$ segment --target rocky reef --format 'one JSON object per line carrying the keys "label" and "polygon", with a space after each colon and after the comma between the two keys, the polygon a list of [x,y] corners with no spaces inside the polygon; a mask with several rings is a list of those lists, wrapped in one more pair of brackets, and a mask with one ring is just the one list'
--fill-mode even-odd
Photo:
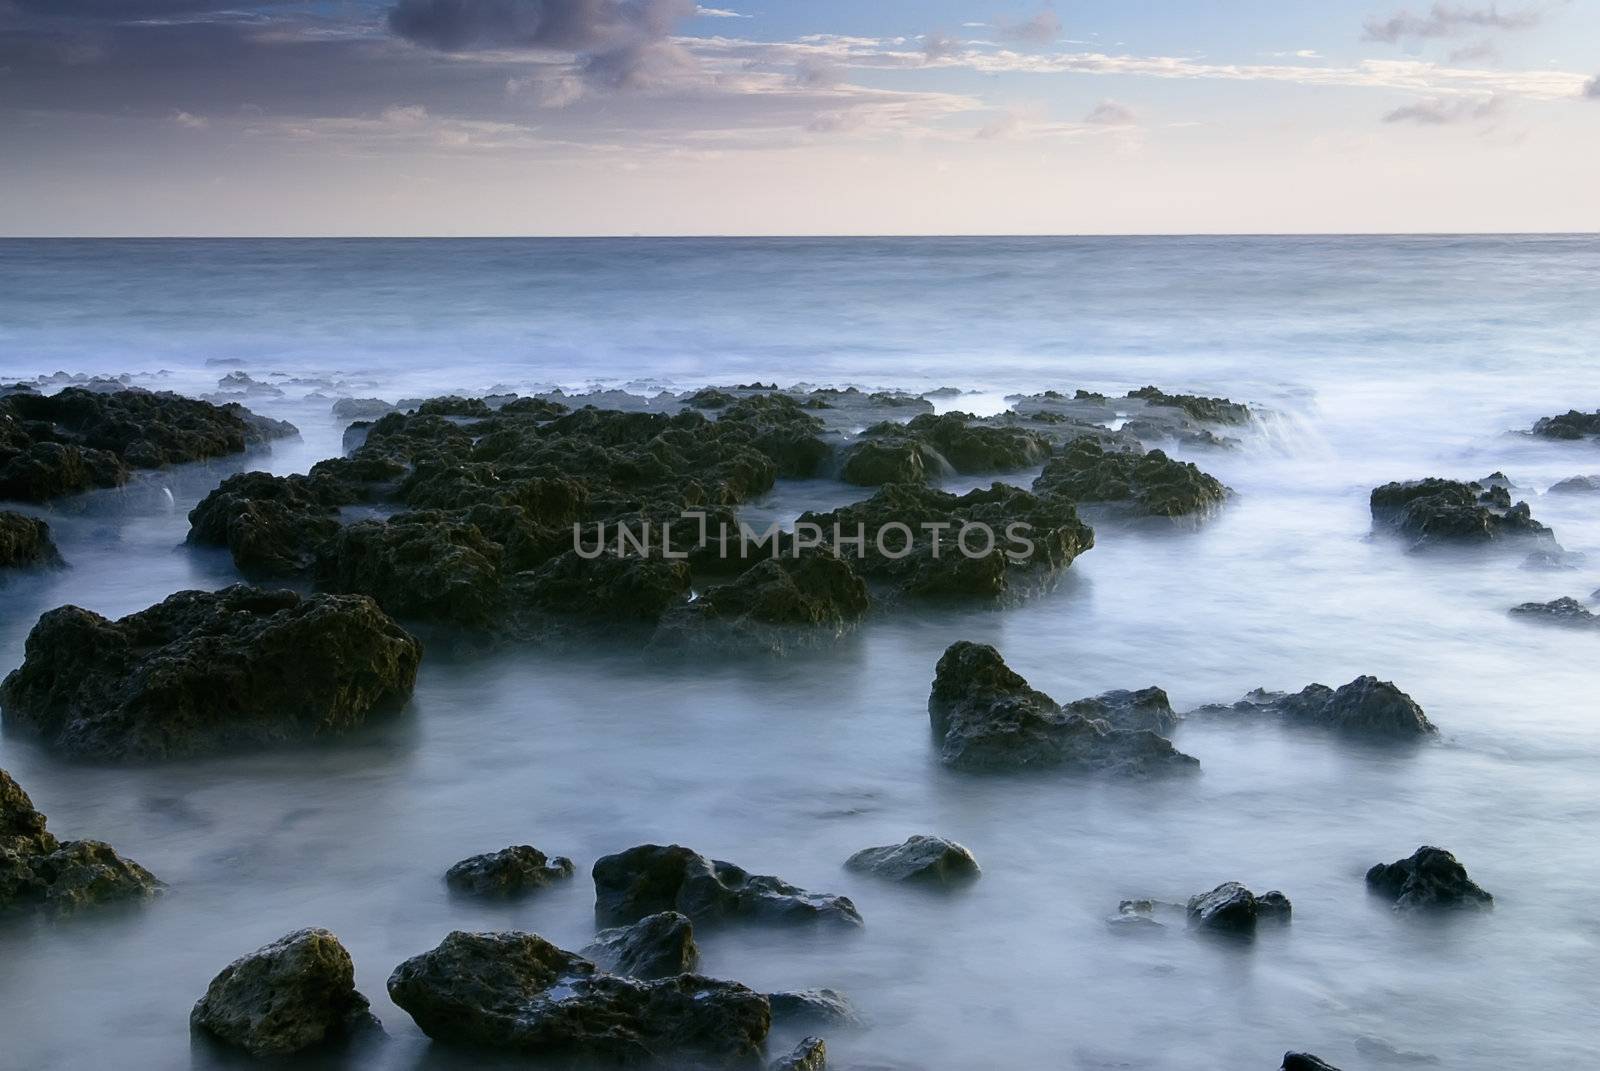
{"label": "rocky reef", "polygon": [[113,761],[185,757],[236,747],[257,747],[338,736],[361,726],[370,714],[398,707],[410,696],[421,652],[420,644],[366,597],[317,595],[305,598],[291,591],[269,591],[238,585],[216,592],[184,591],[155,606],[116,621],[70,605],[45,613],[27,638],[25,662],[0,683],[0,713],[8,727],[33,735],[54,751],[77,757]]}
{"label": "rocky reef", "polygon": [[1061,454],[1050,460],[1032,486],[1036,494],[1060,496],[1079,504],[1101,506],[1120,519],[1165,519],[1202,518],[1220,507],[1229,493],[1226,487],[1191,463],[1174,460],[1158,449],[1146,452],[1109,449],[1095,439],[1083,438],[1068,445]]}
{"label": "rocky reef", "polygon": [[1449,852],[1433,846],[1421,846],[1409,857],[1387,864],[1375,864],[1366,874],[1366,886],[1375,894],[1392,902],[1395,912],[1404,914],[1451,909],[1487,909],[1493,907],[1493,896],[1470,879],[1465,867]]}
{"label": "rocky reef", "polygon": [[678,845],[663,846],[643,845],[599,859],[592,868],[596,892],[596,917],[602,925],[628,924],[663,911],[677,911],[699,924],[737,920],[788,923],[826,923],[861,926],[861,916],[848,897],[812,893],[772,876],[754,875],[733,864],[712,859]]}
{"label": "rocky reef", "polygon": [[1502,483],[1465,482],[1436,478],[1420,480],[1389,483],[1371,491],[1370,508],[1374,526],[1409,539],[1415,551],[1450,545],[1468,546],[1511,542],[1556,545],[1551,529],[1533,519],[1527,502],[1512,503],[1509,489]]}
{"label": "rocky reef", "polygon": [[0,769],[0,913],[16,910],[41,910],[55,914],[68,914],[97,904],[143,899],[156,894],[163,884],[141,866],[122,857],[106,843],[92,840],[59,841],[47,829],[47,817],[35,809],[30,797],[6,771]]}
{"label": "rocky reef", "polygon": [[1198,762],[1149,729],[1119,729],[1102,720],[1065,708],[1043,693],[1032,689],[1022,677],[1009,668],[994,647],[963,641],[950,645],[938,662],[929,703],[930,720],[942,763],[959,769],[984,770],[1059,768],[1070,772],[1146,776],[1198,770]]}
{"label": "rocky reef", "polygon": [[0,510],[0,569],[54,568],[62,566],[64,562],[45,522],[16,512]]}
{"label": "rocky reef", "polygon": [[1392,683],[1369,676],[1362,676],[1336,689],[1320,684],[1311,684],[1297,693],[1273,692],[1257,688],[1232,705],[1210,705],[1191,712],[1191,716],[1278,719],[1286,724],[1330,730],[1352,735],[1382,738],[1414,738],[1435,735],[1437,730],[1414,700]]}

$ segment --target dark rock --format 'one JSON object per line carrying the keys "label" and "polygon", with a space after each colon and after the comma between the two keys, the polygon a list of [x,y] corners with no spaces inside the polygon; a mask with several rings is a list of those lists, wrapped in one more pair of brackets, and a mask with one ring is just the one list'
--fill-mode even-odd
{"label": "dark rock", "polygon": [[736,396],[723,390],[713,387],[707,387],[699,390],[684,399],[684,404],[691,407],[703,409],[721,409],[733,405],[737,400]]}
{"label": "dark rock", "polygon": [[190,512],[189,543],[228,547],[238,568],[247,575],[258,577],[291,576],[311,568],[321,550],[337,536],[340,526],[336,500],[331,500],[310,478],[297,476],[279,477],[262,472],[248,472],[228,477]]}
{"label": "dark rock", "polygon": [[755,646],[781,652],[786,645],[840,636],[866,612],[870,604],[867,585],[847,562],[827,552],[812,552],[799,556],[764,560],[752,565],[731,582],[707,588],[692,601],[669,607],[652,642],[657,646],[679,646],[691,643],[714,646]]}
{"label": "dark rock", "polygon": [[1514,607],[1508,612],[1513,616],[1523,620],[1574,628],[1600,628],[1600,615],[1596,615],[1575,598],[1562,597],[1546,603],[1527,602]]}
{"label": "dark rock", "polygon": [[547,613],[613,621],[653,622],[689,597],[691,577],[687,562],[656,557],[619,556],[609,551],[597,558],[586,558],[575,551],[567,551],[536,570],[515,578],[513,599],[518,606]]}
{"label": "dark rock", "polygon": [[1291,912],[1290,902],[1281,892],[1270,891],[1258,897],[1239,882],[1226,882],[1207,893],[1196,895],[1188,901],[1186,912],[1189,926],[1196,929],[1241,934],[1253,934],[1259,921],[1288,922]]}
{"label": "dark rock", "polygon": [[65,563],[51,537],[48,525],[43,521],[18,513],[0,510],[0,569],[17,568],[61,567]]}
{"label": "dark rock", "polygon": [[333,934],[324,929],[309,928],[295,931],[229,964],[213,980],[190,1014],[192,1028],[258,1056],[286,1055],[347,1039],[355,1033],[379,1027],[366,998],[355,989],[352,958]]}
{"label": "dark rock", "polygon": [[364,596],[300,596],[290,591],[265,591],[240,585],[216,592],[182,591],[153,607],[114,622],[72,605],[45,613],[28,637],[24,664],[0,683],[0,705],[7,725],[38,735],[49,748],[73,756],[110,760],[149,759],[196,755],[235,746],[265,746],[341,735],[361,725],[371,713],[399,706],[411,694],[421,646]]}
{"label": "dark rock", "polygon": [[331,414],[338,419],[353,420],[375,419],[394,411],[395,407],[382,399],[374,398],[342,398],[334,402]]}
{"label": "dark rock", "polygon": [[1008,668],[994,647],[963,641],[951,645],[940,659],[929,701],[930,719],[945,765],[971,770],[1018,769],[1053,766],[1076,772],[1101,772],[1138,776],[1196,771],[1198,761],[1176,750],[1168,740],[1148,730],[1122,730],[1063,708]]}
{"label": "dark rock", "polygon": [[859,1015],[849,1000],[840,992],[826,987],[767,994],[774,1023],[785,1026],[805,1028],[851,1028],[863,1025]]}
{"label": "dark rock", "polygon": [[604,969],[616,974],[643,979],[671,977],[694,971],[699,961],[699,951],[693,937],[693,924],[687,916],[675,911],[665,911],[650,915],[631,925],[603,930],[596,934],[595,941],[582,950],[582,954]]}
{"label": "dark rock", "polygon": [[486,626],[500,614],[503,595],[501,565],[504,549],[468,520],[435,511],[401,514],[384,521],[362,521],[337,530],[331,554],[323,566],[322,583],[331,590],[368,595],[391,613],[404,617],[426,618],[473,626]]}
{"label": "dark rock", "polygon": [[799,1042],[791,1052],[773,1061],[769,1066],[769,1071],[825,1071],[827,1064],[826,1045],[822,1038],[815,1037],[806,1037]]}
{"label": "dark rock", "polygon": [[1591,494],[1600,493],[1600,476],[1594,475],[1577,476],[1562,480],[1552,485],[1547,493],[1558,494]]}
{"label": "dark rock", "polygon": [[883,439],[869,438],[856,443],[845,451],[840,476],[845,482],[859,486],[877,486],[900,483],[924,483],[932,476],[944,475],[947,463],[930,447],[914,439]]}
{"label": "dark rock", "polygon": [[1340,1071],[1336,1067],[1311,1054],[1290,1051],[1284,1055],[1280,1071]]}
{"label": "dark rock", "polygon": [[281,389],[271,384],[255,380],[244,371],[235,371],[224,376],[218,382],[218,390],[241,393],[246,396],[269,397],[283,397],[284,393]]}
{"label": "dark rock", "polygon": [[1409,857],[1389,864],[1376,864],[1366,873],[1368,889],[1394,903],[1395,911],[1403,913],[1444,909],[1487,909],[1493,906],[1493,896],[1470,880],[1465,869],[1449,851],[1424,845]]}
{"label": "dark rock", "polygon": [[1225,500],[1229,491],[1217,480],[1191,463],[1176,461],[1159,450],[1137,453],[1108,450],[1093,439],[1084,438],[1071,443],[1061,455],[1050,460],[1032,486],[1035,493],[1061,496],[1077,503],[1107,504],[1132,517],[1176,518],[1205,515],[1216,510]]}
{"label": "dark rock", "polygon": [[1150,405],[1179,408],[1197,420],[1212,423],[1237,425],[1248,424],[1251,419],[1250,409],[1244,404],[1233,402],[1225,398],[1200,396],[1188,394],[1168,394],[1152,385],[1128,392],[1127,397],[1140,399]]}
{"label": "dark rock", "polygon": [[1508,541],[1538,541],[1555,545],[1551,530],[1533,519],[1526,501],[1513,504],[1506,488],[1434,478],[1415,481],[1389,483],[1371,491],[1370,508],[1374,524],[1413,540],[1413,550],[1451,544],[1474,545]]}
{"label": "dark rock", "polygon": [[514,845],[498,851],[470,857],[450,866],[445,875],[446,884],[455,892],[477,896],[510,898],[522,895],[571,877],[575,872],[574,862],[564,857],[549,857],[530,845]]}
{"label": "dark rock", "polygon": [[1531,430],[1531,434],[1539,437],[1558,440],[1578,440],[1600,435],[1600,409],[1591,414],[1575,410],[1570,410],[1565,414],[1537,419]]}
{"label": "dark rock", "polygon": [[1414,700],[1390,682],[1380,681],[1371,676],[1363,676],[1336,689],[1313,683],[1298,693],[1270,692],[1257,688],[1232,705],[1213,705],[1194,710],[1193,715],[1216,716],[1259,716],[1279,718],[1288,723],[1371,737],[1410,738],[1435,734],[1437,730]]}
{"label": "dark rock", "polygon": [[905,424],[889,421],[870,426],[863,434],[865,438],[848,452],[844,478],[851,483],[874,486],[892,482],[919,482],[950,470],[961,473],[1012,472],[1043,463],[1052,450],[1049,439],[1038,432],[996,421],[985,421],[968,414],[953,412],[939,415],[923,412]]}
{"label": "dark rock", "polygon": [[771,876],[753,875],[730,863],[710,859],[682,846],[643,845],[599,859],[592,868],[596,891],[596,916],[602,925],[628,924],[662,911],[678,911],[698,923],[740,920],[784,922],[827,922],[861,926],[861,916],[848,897],[811,893]]}
{"label": "dark rock", "polygon": [[499,1048],[556,1060],[592,1059],[647,1064],[688,1060],[726,1065],[750,1063],[757,1059],[771,1025],[767,999],[741,985],[688,974],[651,982],[603,974],[590,962],[527,932],[471,933],[455,931],[435,949],[400,963],[387,982],[390,995],[434,1041],[484,1048]]}
{"label": "dark rock", "polygon": [[453,417],[473,419],[479,419],[491,416],[492,411],[484,400],[479,398],[469,398],[451,395],[427,399],[415,407],[416,414],[420,416]]}
{"label": "dark rock", "polygon": [[1182,720],[1172,709],[1169,698],[1162,688],[1152,687],[1136,690],[1112,690],[1095,697],[1077,700],[1064,706],[1066,712],[1105,722],[1113,729],[1126,730],[1148,730],[1163,736],[1169,736]]}
{"label": "dark rock", "polygon": [[29,796],[6,771],[0,769],[0,912],[17,909],[40,909],[64,915],[95,904],[148,898],[160,890],[163,884],[141,866],[118,855],[109,845],[94,840],[58,841],[46,828],[46,817],[35,809]]}
{"label": "dark rock", "polygon": [[889,880],[948,885],[964,883],[979,876],[980,868],[972,853],[960,844],[938,836],[914,835],[901,844],[863,849],[849,857],[845,864],[846,868],[870,873]]}

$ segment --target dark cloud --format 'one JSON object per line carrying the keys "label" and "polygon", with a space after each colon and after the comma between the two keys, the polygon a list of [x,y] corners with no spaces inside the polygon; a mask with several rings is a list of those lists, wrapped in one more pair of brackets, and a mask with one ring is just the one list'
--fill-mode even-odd
{"label": "dark cloud", "polygon": [[1500,97],[1492,96],[1482,100],[1426,98],[1395,109],[1383,116],[1384,123],[1410,123],[1433,126],[1472,122],[1481,122],[1494,118],[1500,111],[1504,103]]}
{"label": "dark cloud", "polygon": [[476,49],[544,49],[583,53],[622,52],[665,38],[677,20],[695,14],[693,0],[400,0],[388,13],[388,26],[394,33],[414,43],[444,51]]}
{"label": "dark cloud", "polygon": [[1028,44],[1049,44],[1059,38],[1062,32],[1062,23],[1053,10],[1045,9],[1032,17],[1023,21],[1002,23],[997,30],[997,35],[1002,39]]}
{"label": "dark cloud", "polygon": [[1544,12],[1536,7],[1503,11],[1493,4],[1486,7],[1476,8],[1437,3],[1425,15],[1402,11],[1386,19],[1369,18],[1365,24],[1363,36],[1365,40],[1392,43],[1403,41],[1456,36],[1463,33],[1482,30],[1519,30],[1533,27],[1541,21]]}
{"label": "dark cloud", "polygon": [[10,0],[9,5],[0,1],[0,15],[8,5],[14,11],[60,19],[134,21],[143,19],[201,15],[210,13],[237,12],[244,7],[259,7],[291,0],[250,0],[249,4],[227,0]]}
{"label": "dark cloud", "polygon": [[930,60],[938,59],[954,54],[960,50],[961,41],[942,32],[934,31],[923,35],[922,39],[924,56]]}

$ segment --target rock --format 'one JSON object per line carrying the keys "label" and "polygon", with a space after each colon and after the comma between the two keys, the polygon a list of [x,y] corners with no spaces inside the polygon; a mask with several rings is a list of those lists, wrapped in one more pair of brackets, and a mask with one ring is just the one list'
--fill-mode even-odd
{"label": "rock", "polygon": [[1280,1071],[1340,1071],[1336,1067],[1311,1054],[1289,1051],[1284,1055]]}
{"label": "rock", "polygon": [[1391,1065],[1433,1066],[1441,1063],[1439,1058],[1431,1054],[1400,1049],[1382,1039],[1368,1035],[1357,1035],[1354,1043],[1357,1054],[1373,1062]]}
{"label": "rock", "polygon": [[1548,489],[1548,493],[1555,494],[1591,494],[1600,493],[1600,475],[1576,476],[1562,480],[1554,484]]}
{"label": "rock", "polygon": [[810,1027],[849,1028],[863,1025],[860,1017],[851,1003],[841,992],[826,987],[768,994],[774,1024],[805,1028]]}
{"label": "rock", "polygon": [[825,1071],[827,1066],[826,1045],[822,1038],[815,1037],[806,1037],[799,1042],[791,1052],[773,1061],[769,1066],[769,1071]]}
{"label": "rock", "polygon": [[400,706],[412,692],[421,646],[365,597],[316,595],[305,599],[291,591],[266,591],[239,585],[216,592],[181,591],[155,606],[114,622],[73,605],[47,612],[28,635],[24,664],[0,683],[0,712],[8,726],[36,735],[53,751],[84,758],[130,760],[193,756],[237,746],[255,747],[339,736],[361,726],[370,714]]}
{"label": "rock", "polygon": [[755,1061],[771,1026],[767,999],[741,985],[688,974],[649,982],[602,973],[590,962],[527,932],[469,933],[458,931],[450,933],[437,948],[400,963],[387,982],[390,995],[434,1041],[483,1048],[498,1048],[554,1060],[598,1060],[648,1064],[693,1061],[733,1064]]}
{"label": "rock", "polygon": [[1195,710],[1191,716],[1242,716],[1275,717],[1289,724],[1313,727],[1368,737],[1409,738],[1435,735],[1437,730],[1416,702],[1392,683],[1362,676],[1336,689],[1320,684],[1309,685],[1298,693],[1271,692],[1261,689],[1254,690],[1232,705],[1212,705]]}
{"label": "rock", "polygon": [[929,704],[932,727],[945,765],[968,770],[1059,768],[1078,773],[1100,772],[1136,776],[1188,772],[1198,769],[1197,760],[1176,750],[1169,741],[1151,731],[1115,729],[1103,722],[1066,710],[1045,694],[1029,687],[1024,679],[1008,668],[994,647],[963,641],[950,645],[938,663]]}
{"label": "rock", "polygon": [[1541,547],[1530,552],[1521,564],[1521,569],[1537,571],[1569,571],[1576,570],[1586,562],[1587,556],[1581,552],[1570,552],[1551,547]]}
{"label": "rock", "polygon": [[1169,698],[1162,688],[1152,686],[1137,690],[1112,690],[1091,698],[1077,700],[1064,706],[1067,712],[1107,723],[1112,729],[1129,730],[1148,730],[1167,737],[1180,725],[1181,719],[1172,709]]}
{"label": "rock", "polygon": [[840,476],[846,483],[861,486],[877,486],[902,483],[925,483],[932,476],[943,475],[948,464],[932,448],[913,439],[865,439],[845,450]]}
{"label": "rock", "polygon": [[361,521],[338,530],[322,572],[322,583],[331,590],[368,595],[389,612],[404,617],[440,620],[467,626],[488,626],[502,613],[504,547],[491,539],[476,525],[439,511],[400,514],[385,521]]}
{"label": "rock", "polygon": [[64,562],[51,537],[48,525],[43,521],[18,513],[0,510],[0,569],[53,568],[64,566]]}
{"label": "rock", "polygon": [[331,410],[333,417],[344,420],[367,420],[379,418],[393,411],[395,407],[382,399],[374,398],[341,398],[334,402]]}
{"label": "rock", "polygon": [[1248,406],[1218,397],[1209,397],[1187,394],[1169,394],[1152,385],[1128,392],[1127,397],[1142,400],[1150,405],[1179,408],[1197,420],[1213,423],[1238,425],[1247,424],[1252,419]]}
{"label": "rock", "polygon": [[1270,891],[1258,897],[1239,882],[1226,882],[1207,893],[1196,895],[1188,901],[1186,912],[1189,926],[1196,929],[1239,934],[1253,934],[1259,921],[1288,922],[1291,912],[1290,902],[1281,892]]}
{"label": "rock", "polygon": [[1449,851],[1424,845],[1409,857],[1390,864],[1376,864],[1366,873],[1368,889],[1392,901],[1397,912],[1406,913],[1448,909],[1487,909],[1493,907],[1493,896],[1470,880],[1465,869]]}
{"label": "rock", "polygon": [[893,881],[948,885],[960,884],[980,876],[980,868],[972,853],[960,844],[938,836],[914,835],[901,844],[868,848],[855,853],[845,863],[846,868],[869,873]]}
{"label": "rock", "polygon": [[1600,409],[1591,414],[1575,410],[1570,410],[1565,414],[1537,419],[1531,430],[1531,434],[1538,437],[1559,440],[1578,440],[1600,435]]}
{"label": "rock", "polygon": [[327,501],[316,486],[303,476],[278,477],[262,472],[248,472],[228,477],[189,513],[191,529],[186,540],[192,544],[226,546],[239,569],[247,575],[261,577],[292,576],[312,567],[320,550],[341,531],[336,503]]}
{"label": "rock", "polygon": [[1546,603],[1527,602],[1511,608],[1508,614],[1523,620],[1566,627],[1589,629],[1600,627],[1600,615],[1596,615],[1575,598],[1562,597]]}
{"label": "rock", "polygon": [[860,926],[863,920],[852,902],[847,897],[811,893],[771,876],[753,875],[733,864],[711,859],[683,847],[647,844],[599,859],[592,868],[596,891],[596,916],[602,925],[628,924],[662,911],[678,911],[698,923],[743,920],[795,923],[824,922]]}
{"label": "rock", "polygon": [[646,917],[631,925],[603,930],[596,934],[595,941],[582,950],[582,954],[604,969],[616,974],[643,979],[671,977],[694,971],[699,961],[699,951],[693,937],[693,924],[687,916],[675,911],[664,911]]}
{"label": "rock", "polygon": [[1043,463],[1051,452],[1050,439],[1036,431],[1010,425],[1002,420],[988,421],[963,413],[952,412],[938,415],[922,413],[903,424],[891,420],[866,428],[863,440],[848,450],[843,478],[850,483],[873,486],[894,482],[918,482],[953,471],[960,473],[1012,472]]}
{"label": "rock", "polygon": [[1176,461],[1158,449],[1143,453],[1108,450],[1094,439],[1084,438],[1071,443],[1062,454],[1048,462],[1032,486],[1036,494],[1060,496],[1079,504],[1104,504],[1131,518],[1177,518],[1205,516],[1219,508],[1229,494],[1226,487],[1191,463]]}
{"label": "rock", "polygon": [[652,643],[656,647],[679,646],[694,643],[709,647],[757,647],[781,653],[786,646],[842,636],[871,606],[866,584],[849,564],[826,550],[758,561],[729,583],[711,586],[690,602],[667,607]]}
{"label": "rock", "polygon": [[1106,924],[1115,932],[1125,934],[1148,933],[1165,929],[1165,925],[1155,918],[1156,902],[1148,899],[1120,901],[1117,915],[1109,917]]}
{"label": "rock", "polygon": [[495,852],[477,855],[457,862],[446,871],[445,880],[450,889],[456,892],[476,896],[509,898],[523,895],[571,877],[576,871],[572,860],[564,857],[549,857],[530,845],[514,845]]}
{"label": "rock", "polygon": [[211,982],[205,995],[193,1006],[190,1027],[257,1056],[287,1055],[346,1039],[363,1030],[376,1029],[380,1024],[370,1013],[368,1000],[355,989],[352,958],[334,935],[325,929],[308,928],[295,931],[229,964]]}
{"label": "rock", "polygon": [[223,376],[218,382],[218,390],[241,393],[246,396],[269,397],[275,398],[284,396],[284,392],[274,385],[258,381],[243,371],[236,371]]}
{"label": "rock", "polygon": [[683,603],[691,589],[691,573],[686,561],[649,557],[619,556],[610,552],[589,560],[574,551],[566,551],[543,566],[515,579],[511,599],[520,607],[549,614],[614,622],[656,622],[670,609]]}
{"label": "rock", "polygon": [[1532,541],[1555,545],[1551,530],[1533,519],[1526,501],[1513,505],[1507,488],[1435,478],[1386,484],[1371,491],[1370,508],[1375,525],[1412,539],[1414,551],[1448,544],[1479,545],[1493,542]]}
{"label": "rock", "polygon": [[148,898],[161,890],[163,884],[138,864],[123,858],[105,843],[91,840],[59,841],[46,829],[46,817],[35,809],[29,796],[6,771],[0,769],[0,910],[40,909],[63,915],[95,904]]}

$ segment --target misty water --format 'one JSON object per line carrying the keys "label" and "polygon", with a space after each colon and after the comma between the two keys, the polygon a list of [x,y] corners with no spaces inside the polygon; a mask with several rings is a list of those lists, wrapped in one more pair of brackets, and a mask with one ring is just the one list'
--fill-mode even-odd
{"label": "misty water", "polygon": [[[221,1067],[222,1056],[190,1042],[187,1011],[223,964],[299,926],[337,932],[390,1039],[349,1056],[350,1067],[498,1067],[431,1044],[384,992],[389,971],[455,929],[528,929],[575,950],[594,932],[590,863],[643,841],[673,842],[857,902],[867,924],[860,933],[735,926],[700,932],[704,973],[772,990],[826,985],[849,993],[868,1025],[826,1034],[834,1065],[846,1068],[1274,1068],[1286,1048],[1307,1049],[1348,1070],[1397,1066],[1396,1049],[1460,1070],[1574,1065],[1593,1053],[1600,797],[1599,634],[1515,622],[1506,609],[1600,586],[1600,498],[1542,494],[1557,479],[1600,471],[1600,447],[1510,435],[1540,416],[1600,404],[1600,242],[1593,238],[979,239],[410,242],[0,242],[0,382],[57,371],[131,374],[138,385],[206,394],[234,357],[258,380],[278,372],[286,396],[247,403],[303,429],[269,454],[173,470],[42,508],[71,567],[0,586],[0,672],[14,668],[38,614],[68,602],[119,617],[183,588],[217,588],[239,579],[226,552],[185,547],[186,512],[229,471],[296,472],[339,452],[343,427],[299,379],[335,378],[342,393],[378,397],[628,384],[640,391],[751,381],[979,391],[940,406],[995,410],[1010,391],[1162,388],[1225,395],[1268,413],[1237,450],[1180,451],[1237,492],[1221,514],[1195,532],[1132,531],[1105,523],[1055,591],[1014,607],[883,611],[833,648],[779,658],[650,660],[626,649],[469,653],[431,644],[409,707],[339,744],[131,768],[72,764],[12,735],[0,740],[0,758],[61,835],[105,839],[171,886],[154,902],[57,920],[0,920],[0,1065],[22,1069]],[[956,639],[991,642],[1030,683],[1060,700],[1158,683],[1180,708],[1373,673],[1410,692],[1442,732],[1422,746],[1366,746],[1263,724],[1182,726],[1173,740],[1202,763],[1199,778],[1122,783],[1043,775],[962,775],[937,764],[925,708],[935,660]],[[1432,475],[1472,478],[1502,469],[1567,550],[1588,553],[1592,568],[1524,570],[1520,555],[1419,555],[1371,534],[1366,495],[1376,483]],[[1204,940],[1178,926],[1136,938],[1105,925],[1124,897],[1185,898],[1228,879],[1288,894],[1294,922],[1243,944]],[[1364,892],[1363,871],[1424,844],[1450,848],[1497,900],[1494,912],[1402,919]],[[515,904],[485,905],[447,896],[440,875],[455,860],[515,842],[574,858],[579,877]],[[985,868],[973,887],[937,897],[843,871],[848,854],[924,831],[962,841]],[[824,480],[780,485],[751,512],[781,518],[866,493]]]}

